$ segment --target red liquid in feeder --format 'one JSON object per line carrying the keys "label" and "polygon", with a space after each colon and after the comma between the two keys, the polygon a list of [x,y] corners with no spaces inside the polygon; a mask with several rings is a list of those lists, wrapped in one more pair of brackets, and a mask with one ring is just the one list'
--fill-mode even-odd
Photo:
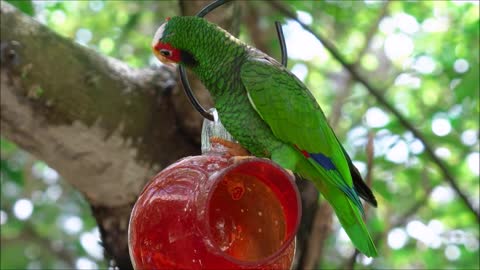
{"label": "red liquid in feeder", "polygon": [[[129,241],[131,256],[137,270],[154,269],[286,269],[290,267],[294,252],[294,244],[292,240],[297,229],[300,212],[298,195],[288,175],[265,160],[251,159],[239,164],[233,164],[231,160],[216,156],[198,156],[184,159],[165,169],[149,183],[138,200],[132,213],[129,231]],[[232,168],[226,173],[218,176],[218,171],[224,168]]]}
{"label": "red liquid in feeder", "polygon": [[210,199],[209,217],[210,229],[214,240],[222,251],[238,260],[247,261],[256,261],[268,257],[277,251],[282,245],[285,239],[286,235],[285,215],[281,205],[276,196],[269,187],[255,177],[242,174],[233,173],[226,176],[213,192]]}

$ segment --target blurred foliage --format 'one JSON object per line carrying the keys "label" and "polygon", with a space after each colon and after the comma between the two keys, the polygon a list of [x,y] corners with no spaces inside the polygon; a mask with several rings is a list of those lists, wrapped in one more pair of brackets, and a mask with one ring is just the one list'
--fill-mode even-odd
{"label": "blurred foliage", "polygon": [[32,1],[28,0],[29,1],[23,0],[24,1],[12,0],[7,0],[7,2],[8,2],[26,14],[32,16],[34,15],[34,9]]}
{"label": "blurred foliage", "polygon": [[[421,131],[440,157],[444,160],[475,208],[479,207],[479,7],[476,1],[391,1],[382,14],[385,3],[378,1],[283,1],[318,32],[326,36],[348,60],[355,64],[370,82],[383,88],[385,97]],[[290,59],[289,68],[306,83],[334,123],[335,129],[360,170],[365,176],[367,155],[365,149],[368,133],[375,134],[373,186],[379,201],[379,208],[368,212],[369,228],[378,244],[380,256],[372,260],[358,255],[356,268],[374,269],[378,268],[479,269],[479,233],[478,222],[449,187],[436,167],[425,154],[423,145],[391,115],[383,108],[377,107],[375,99],[361,85],[354,81],[317,41],[264,2],[246,1],[241,5],[254,7],[258,14],[255,29],[242,24],[241,38],[251,43],[260,42],[253,38],[252,31],[262,31],[268,51],[274,56],[280,55],[273,25],[275,19],[284,22]],[[107,264],[101,256],[101,249],[92,239],[98,239],[98,231],[88,205],[80,195],[49,167],[2,138],[1,143],[1,269],[105,268]],[[172,1],[9,1],[59,34],[106,55],[120,59],[135,67],[157,65],[149,48],[152,35],[164,18],[179,13],[178,2]],[[327,243],[319,269],[345,267],[353,252],[352,245],[337,223]]]}
{"label": "blurred foliage", "polygon": [[36,159],[7,140],[1,139],[0,143],[1,163],[0,175],[1,179],[1,208],[0,213],[1,235],[1,260],[0,269],[74,269],[83,264],[104,268],[106,267],[99,242],[99,235],[95,220],[91,215],[90,208],[83,197],[72,187],[62,180],[55,170],[49,167],[43,162]]}

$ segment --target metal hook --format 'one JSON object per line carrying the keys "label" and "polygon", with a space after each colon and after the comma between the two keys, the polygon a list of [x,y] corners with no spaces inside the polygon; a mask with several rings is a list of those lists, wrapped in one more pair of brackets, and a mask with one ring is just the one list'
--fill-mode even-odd
{"label": "metal hook", "polygon": [[281,55],[281,62],[282,64],[286,69],[287,65],[288,57],[286,44],[285,41],[281,24],[279,21],[275,21],[275,24],[278,38],[280,43]]}
{"label": "metal hook", "polygon": [[204,117],[211,121],[214,121],[214,116],[204,109],[195,96],[194,93],[189,84],[185,68],[183,66],[179,65],[179,70],[181,81],[182,84],[186,94],[192,104],[197,111]]}
{"label": "metal hook", "polygon": [[[182,84],[186,94],[192,104],[197,111],[204,117],[211,121],[214,121],[214,116],[206,110],[203,107],[199,102],[189,84],[185,68],[181,65],[179,65],[179,71]],[[281,53],[282,57],[281,62],[284,67],[287,67],[287,63],[288,59],[287,50],[283,33],[282,28],[280,22],[277,21],[275,22],[277,34],[280,43]],[[218,0],[211,3],[202,9],[196,16],[204,18],[203,17],[212,11],[216,8],[233,0]]]}
{"label": "metal hook", "polygon": [[206,15],[212,11],[216,8],[228,2],[233,1],[231,0],[218,0],[209,4],[202,9],[196,16],[199,17],[203,18]]}

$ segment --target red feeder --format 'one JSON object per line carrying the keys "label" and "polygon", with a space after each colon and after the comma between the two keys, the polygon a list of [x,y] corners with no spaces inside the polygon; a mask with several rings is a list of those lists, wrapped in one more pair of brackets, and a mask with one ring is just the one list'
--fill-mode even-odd
{"label": "red feeder", "polygon": [[299,193],[295,185],[293,176],[269,160],[252,157],[234,159],[222,152],[211,151],[205,155],[184,158],[161,172],[146,186],[135,205],[131,215],[129,229],[129,247],[132,261],[136,270],[151,269],[289,269],[292,263],[295,247],[295,235],[298,228],[301,214]]}

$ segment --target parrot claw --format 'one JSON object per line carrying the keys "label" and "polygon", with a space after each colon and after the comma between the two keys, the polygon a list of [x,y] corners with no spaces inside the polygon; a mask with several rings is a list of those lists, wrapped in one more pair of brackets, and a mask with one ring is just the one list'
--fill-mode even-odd
{"label": "parrot claw", "polygon": [[243,158],[251,155],[248,151],[239,144],[234,142],[229,141],[218,137],[211,137],[210,139],[210,143],[213,144],[219,144],[223,146],[227,149],[228,154],[232,156],[233,158],[237,159],[237,158],[241,159]]}
{"label": "parrot claw", "polygon": [[293,177],[294,180],[296,178],[294,173],[292,173],[294,172],[288,169],[285,169],[285,171]]}

